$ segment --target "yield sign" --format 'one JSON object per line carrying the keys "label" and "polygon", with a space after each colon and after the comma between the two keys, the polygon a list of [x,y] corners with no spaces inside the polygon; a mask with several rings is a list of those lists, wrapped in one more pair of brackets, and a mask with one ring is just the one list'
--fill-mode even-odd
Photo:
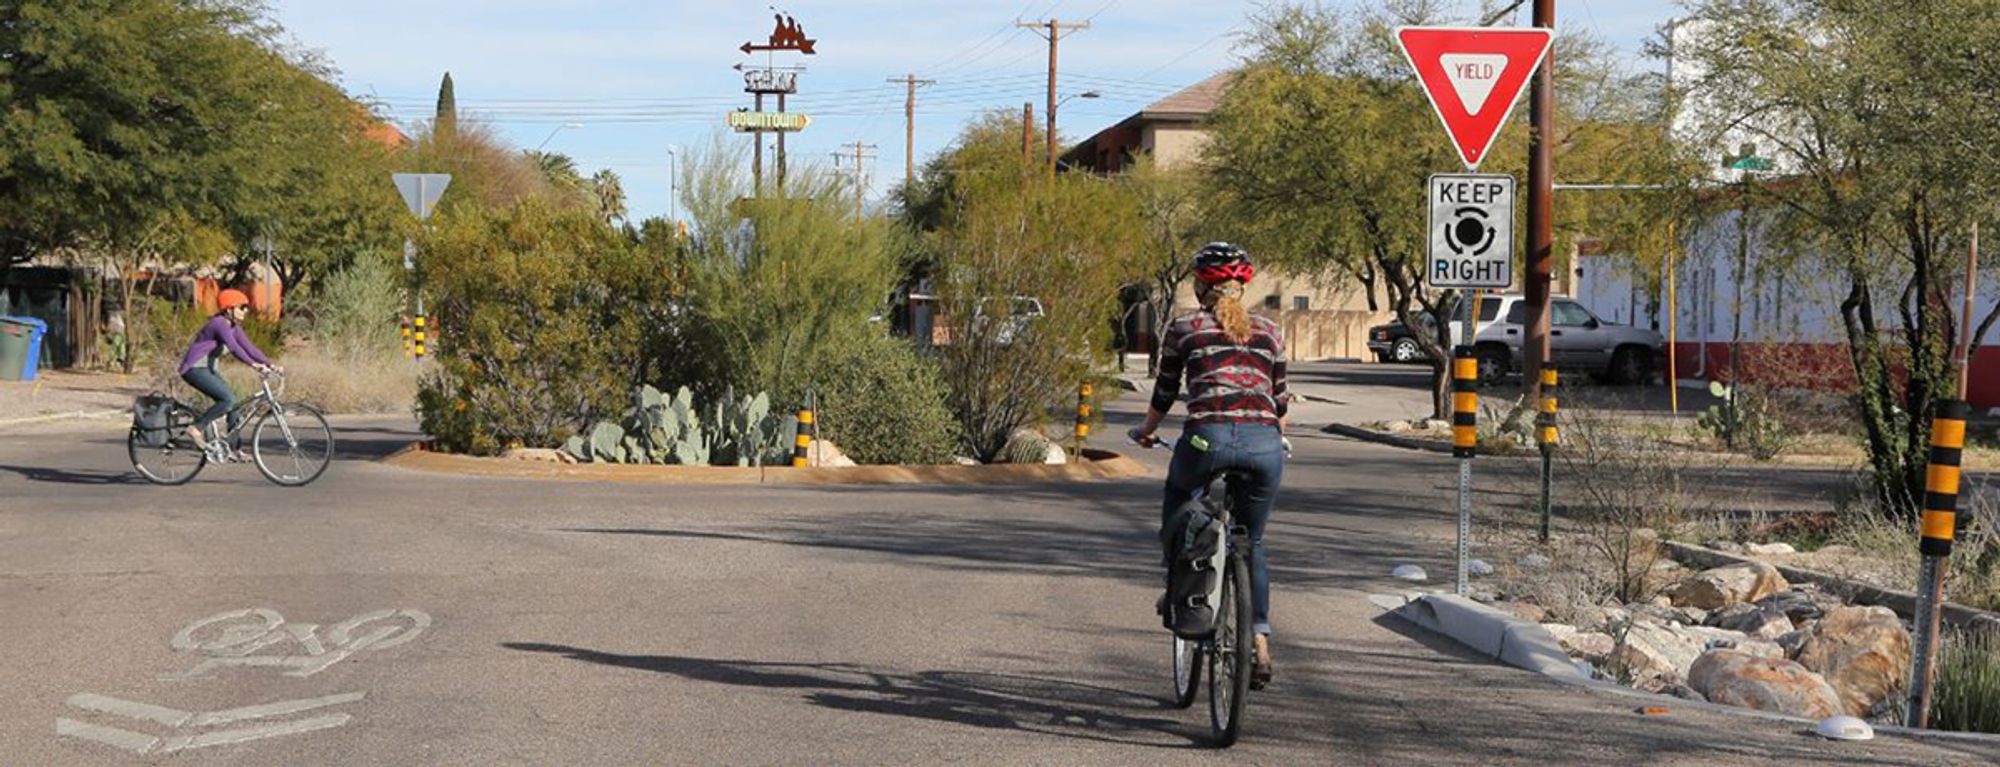
{"label": "yield sign", "polygon": [[452,179],[449,174],[429,174],[397,173],[392,175],[394,182],[410,211],[421,220],[428,219],[437,201],[442,195]]}
{"label": "yield sign", "polygon": [[1467,168],[1476,169],[1490,149],[1529,78],[1545,56],[1552,42],[1552,30],[1537,28],[1475,28],[1405,27],[1397,29],[1396,36]]}

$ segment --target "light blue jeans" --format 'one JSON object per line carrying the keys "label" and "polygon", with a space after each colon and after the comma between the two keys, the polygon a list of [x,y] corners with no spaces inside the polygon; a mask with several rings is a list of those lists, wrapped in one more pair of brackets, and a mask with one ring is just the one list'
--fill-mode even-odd
{"label": "light blue jeans", "polygon": [[[1270,634],[1269,569],[1263,538],[1283,473],[1283,449],[1280,431],[1274,424],[1233,422],[1206,422],[1187,425],[1176,444],[1167,477],[1163,502],[1161,534],[1163,549],[1168,546],[1168,531],[1180,529],[1176,518],[1180,509],[1222,472],[1235,470],[1246,478],[1235,487],[1234,522],[1246,528],[1251,545],[1250,560],[1255,631],[1261,634]],[[1197,449],[1191,441],[1198,436],[1207,443],[1207,449]]]}

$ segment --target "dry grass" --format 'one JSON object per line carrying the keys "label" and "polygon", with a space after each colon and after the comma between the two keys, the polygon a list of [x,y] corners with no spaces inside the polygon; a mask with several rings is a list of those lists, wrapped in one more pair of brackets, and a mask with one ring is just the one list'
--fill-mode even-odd
{"label": "dry grass", "polygon": [[403,358],[399,354],[378,355],[327,353],[312,347],[291,350],[281,362],[287,372],[287,399],[312,404],[329,413],[370,414],[404,414],[412,411],[421,374],[431,365]]}

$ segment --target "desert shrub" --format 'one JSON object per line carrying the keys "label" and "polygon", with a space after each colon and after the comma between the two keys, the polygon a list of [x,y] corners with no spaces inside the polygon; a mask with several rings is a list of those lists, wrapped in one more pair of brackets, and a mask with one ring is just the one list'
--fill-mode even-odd
{"label": "desert shrub", "polygon": [[907,341],[869,332],[839,344],[812,376],[822,433],[858,464],[946,464],[964,450],[960,427],[945,404],[947,392],[934,363],[920,356]]}
{"label": "desert shrub", "polygon": [[1939,729],[2000,734],[2000,637],[1989,631],[1944,632],[1935,669],[1934,697],[1930,725]]}
{"label": "desert shrub", "polygon": [[690,211],[701,227],[677,257],[686,278],[686,313],[677,316],[679,328],[663,330],[670,344],[660,355],[660,373],[648,382],[669,386],[688,385],[704,400],[720,395],[725,388],[769,392],[775,407],[796,407],[814,378],[814,369],[831,359],[837,346],[867,331],[869,317],[882,308],[895,285],[896,263],[880,220],[854,221],[851,194],[840,178],[809,168],[793,172],[787,182],[788,197],[753,199],[741,152],[715,146],[691,162]]}
{"label": "desert shrub", "polygon": [[309,334],[318,350],[337,355],[366,354],[400,355],[401,340],[399,324],[405,301],[400,272],[383,254],[367,254],[320,281],[313,292],[302,302],[311,318]]}
{"label": "desert shrub", "polygon": [[1687,519],[1701,513],[1699,497],[1689,488],[1697,483],[1683,453],[1652,440],[1634,437],[1618,427],[1614,417],[1586,409],[1571,410],[1564,426],[1564,446],[1558,454],[1561,499],[1580,548],[1594,561],[1592,571],[1603,573],[1603,589],[1622,603],[1649,599],[1661,585],[1650,576],[1666,556],[1658,541],[1675,536]]}
{"label": "desert shrub", "polygon": [[488,455],[515,443],[538,447],[557,447],[580,426],[623,411],[632,382],[643,374],[644,327],[667,312],[661,304],[673,295],[670,270],[649,261],[628,239],[586,210],[555,210],[533,201],[504,213],[468,208],[439,222],[425,244],[422,277],[432,314],[446,330],[431,347],[438,369],[420,385],[418,400],[423,426],[442,449]]}
{"label": "desert shrub", "polygon": [[1742,452],[1757,460],[1770,460],[1788,448],[1796,439],[1794,432],[1783,416],[1783,407],[1765,386],[1745,384],[1731,385],[1715,382],[1710,385],[1711,392],[1722,400],[1721,404],[1709,408],[1697,417],[1697,428],[1727,449]]}

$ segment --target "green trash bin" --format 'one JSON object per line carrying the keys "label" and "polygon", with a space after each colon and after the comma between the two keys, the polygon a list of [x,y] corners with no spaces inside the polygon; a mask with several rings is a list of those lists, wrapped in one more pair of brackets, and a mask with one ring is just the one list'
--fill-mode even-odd
{"label": "green trash bin", "polygon": [[9,380],[22,380],[26,373],[27,364],[35,333],[33,326],[6,319],[0,319],[0,379]]}

